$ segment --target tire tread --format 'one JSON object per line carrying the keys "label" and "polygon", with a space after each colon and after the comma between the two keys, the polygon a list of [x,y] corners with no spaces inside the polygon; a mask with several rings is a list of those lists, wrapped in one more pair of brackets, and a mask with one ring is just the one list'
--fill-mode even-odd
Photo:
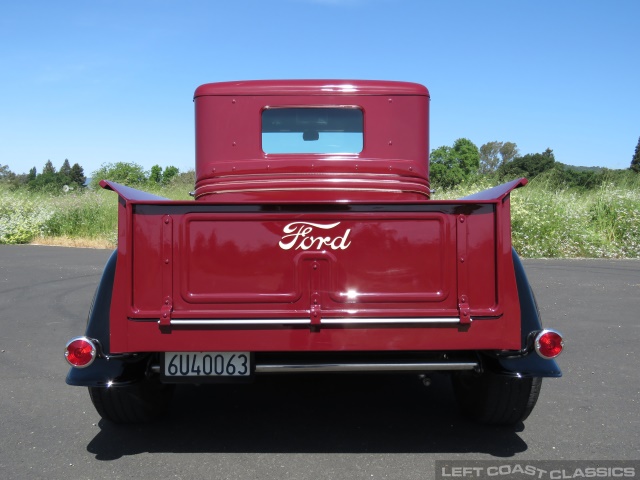
{"label": "tire tread", "polygon": [[98,414],[103,418],[117,424],[144,423],[150,422],[165,413],[168,408],[173,391],[173,386],[164,385],[146,380],[137,384],[120,387],[88,387],[90,398]]}
{"label": "tire tread", "polygon": [[455,396],[462,414],[467,417],[485,424],[498,425],[514,425],[527,419],[535,406],[538,399],[541,387],[542,379],[538,377],[528,378],[516,378],[485,373],[481,375],[462,374],[452,377]]}

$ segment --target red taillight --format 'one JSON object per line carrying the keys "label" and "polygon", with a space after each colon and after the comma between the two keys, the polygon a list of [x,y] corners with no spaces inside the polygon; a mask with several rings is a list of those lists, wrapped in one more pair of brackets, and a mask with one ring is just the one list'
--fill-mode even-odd
{"label": "red taillight", "polygon": [[94,361],[97,352],[95,344],[89,339],[85,337],[77,337],[68,342],[65,348],[65,358],[70,365],[77,368],[83,368],[89,366]]}
{"label": "red taillight", "polygon": [[546,359],[551,359],[557,357],[562,351],[564,346],[564,342],[561,334],[553,330],[543,330],[536,336],[535,343],[535,350],[540,356]]}

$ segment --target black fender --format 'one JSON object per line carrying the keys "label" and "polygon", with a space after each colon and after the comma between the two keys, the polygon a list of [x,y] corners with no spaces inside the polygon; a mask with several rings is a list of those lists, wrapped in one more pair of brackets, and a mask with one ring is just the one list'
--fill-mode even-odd
{"label": "black fender", "polygon": [[85,336],[98,342],[98,355],[92,364],[85,368],[71,368],[66,378],[66,383],[70,385],[94,387],[111,386],[119,386],[132,384],[144,379],[146,367],[146,356],[138,357],[119,357],[110,356],[110,310],[118,252],[114,251],[106,263],[101,279],[96,291],[89,311]]}
{"label": "black fender", "polygon": [[535,297],[518,254],[512,248],[512,253],[521,313],[521,337],[522,353],[514,356],[499,356],[486,359],[485,365],[496,374],[520,377],[561,377],[562,373],[555,359],[545,359],[536,354],[531,345],[531,332],[538,332],[543,329],[539,311]]}

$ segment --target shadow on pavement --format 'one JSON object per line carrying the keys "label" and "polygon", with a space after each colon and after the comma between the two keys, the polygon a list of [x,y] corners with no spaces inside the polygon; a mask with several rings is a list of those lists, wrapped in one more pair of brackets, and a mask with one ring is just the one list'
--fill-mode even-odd
{"label": "shadow on pavement", "polygon": [[415,376],[314,376],[301,377],[278,377],[262,378],[250,385],[229,385],[179,386],[176,390],[170,414],[151,425],[119,426],[103,420],[99,424],[101,430],[86,448],[98,459],[106,461],[146,452],[200,453],[204,452],[229,453],[484,453],[499,457],[510,457],[527,449],[527,444],[516,434],[524,427],[512,428],[487,427],[467,421],[458,415],[448,377],[434,374],[432,386],[425,388]]}

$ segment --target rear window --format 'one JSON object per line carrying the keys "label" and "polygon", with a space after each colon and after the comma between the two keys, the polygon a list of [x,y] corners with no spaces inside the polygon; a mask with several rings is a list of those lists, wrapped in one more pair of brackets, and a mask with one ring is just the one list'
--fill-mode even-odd
{"label": "rear window", "polygon": [[262,111],[262,150],[268,154],[276,154],[327,153],[331,154],[346,153],[360,153],[363,148],[363,113],[361,109],[356,107],[298,107],[294,108],[268,108]]}

